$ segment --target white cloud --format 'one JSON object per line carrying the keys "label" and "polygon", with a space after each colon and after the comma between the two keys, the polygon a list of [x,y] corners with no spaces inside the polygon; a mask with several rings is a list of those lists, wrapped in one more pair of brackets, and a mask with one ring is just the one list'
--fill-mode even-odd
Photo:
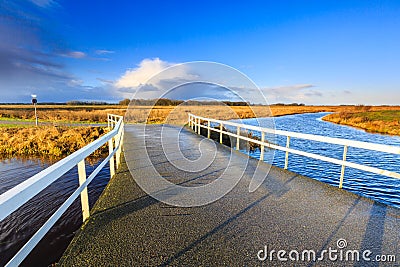
{"label": "white cloud", "polygon": [[153,59],[144,59],[138,64],[136,68],[128,70],[116,81],[114,85],[117,90],[116,93],[121,95],[126,98],[156,98],[160,97],[169,90],[183,84],[195,81],[199,78],[196,74],[191,74],[192,70],[184,64],[177,64],[161,60],[158,57]]}
{"label": "white cloud", "polygon": [[158,58],[153,59],[145,59],[140,62],[137,68],[132,69],[125,72],[125,74],[114,84],[118,88],[128,88],[137,87],[141,85],[149,82],[150,78],[159,73],[174,64],[163,61]]}
{"label": "white cloud", "polygon": [[78,51],[73,51],[69,52],[61,55],[65,57],[76,58],[82,58],[86,57],[86,54],[84,52]]}
{"label": "white cloud", "polygon": [[60,6],[57,2],[56,0],[28,0],[32,3],[37,6],[41,8],[45,8],[58,7]]}
{"label": "white cloud", "polygon": [[275,87],[271,87],[263,88],[262,90],[270,103],[283,102],[300,102],[304,101],[307,102],[317,97],[321,97],[324,95],[320,91],[312,89],[316,86],[310,84],[294,84],[296,85],[291,85]]}
{"label": "white cloud", "polygon": [[96,78],[96,80],[97,80],[103,83],[103,84],[107,84],[112,85],[114,84],[114,81],[102,78]]}
{"label": "white cloud", "polygon": [[111,54],[115,53],[115,51],[109,50],[97,50],[94,52],[98,55]]}
{"label": "white cloud", "polygon": [[32,3],[42,8],[45,8],[50,7],[57,4],[56,1],[52,0],[30,0]]}
{"label": "white cloud", "polygon": [[84,85],[82,84],[84,83],[83,80],[77,79],[72,79],[68,81],[67,84],[68,86],[72,87]]}

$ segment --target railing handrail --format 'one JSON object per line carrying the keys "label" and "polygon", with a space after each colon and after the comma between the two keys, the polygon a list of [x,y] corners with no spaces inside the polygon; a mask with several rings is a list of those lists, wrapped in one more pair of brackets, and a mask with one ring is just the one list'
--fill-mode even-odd
{"label": "railing handrail", "polygon": [[255,126],[226,121],[208,118],[197,116],[193,114],[189,113],[189,116],[205,121],[215,122],[215,123],[243,128],[268,133],[279,135],[286,136],[308,140],[316,141],[333,144],[341,145],[345,145],[358,148],[383,152],[395,154],[400,154],[400,147],[366,142],[340,138],[328,137],[320,135],[306,134],[302,133],[271,129],[269,128]]}
{"label": "railing handrail", "polygon": [[[236,150],[239,150],[239,139],[240,139],[255,143],[260,145],[260,160],[264,160],[264,147],[280,150],[286,152],[285,161],[285,169],[288,169],[289,153],[291,153],[316,159],[336,164],[342,166],[339,184],[339,188],[342,188],[345,170],[345,167],[349,167],[390,177],[400,179],[400,173],[395,172],[347,161],[347,155],[348,147],[353,147],[376,151],[384,152],[394,154],[400,154],[400,147],[387,145],[357,141],[346,139],[335,138],[318,135],[307,134],[278,130],[226,121],[202,117],[189,113],[189,127],[192,127],[195,132],[199,134],[202,127],[208,130],[207,137],[210,138],[210,131],[220,132],[220,143],[222,143],[222,134],[228,135],[237,138]],[[298,150],[290,148],[290,141],[291,137],[339,145],[344,145],[342,159],[338,159]],[[265,133],[287,136],[286,147],[270,143],[265,138]],[[257,131],[261,133],[261,141],[240,135],[240,129],[245,129]],[[227,125],[237,127],[237,132],[235,133],[223,130],[223,125]],[[210,127],[211,122],[219,124],[219,129]],[[207,125],[201,125],[202,121],[207,123]]]}
{"label": "railing handrail", "polygon": [[[120,161],[120,156],[122,148],[124,123],[123,122],[123,116],[107,114],[108,127],[112,130],[103,136],[40,172],[9,190],[0,195],[0,221],[1,221],[31,199],[64,174],[77,165],[78,169],[80,186],[62,205],[34,235],[14,257],[10,261],[6,266],[18,266],[22,261],[50,229],[77,197],[81,193],[81,197],[83,216],[83,220],[87,219],[89,215],[89,211],[87,191],[87,185],[93,180],[96,175],[105,165],[109,160],[110,164],[110,172],[112,177],[115,172],[114,165],[114,154],[117,154],[116,160],[118,168]],[[84,161],[87,157],[107,142],[109,145],[109,156],[94,170],[87,180],[86,175]]]}

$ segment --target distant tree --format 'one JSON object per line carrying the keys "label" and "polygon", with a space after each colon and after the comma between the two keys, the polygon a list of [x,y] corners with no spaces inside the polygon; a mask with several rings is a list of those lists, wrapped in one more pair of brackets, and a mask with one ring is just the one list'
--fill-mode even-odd
{"label": "distant tree", "polygon": [[130,99],[124,99],[120,101],[119,100],[119,105],[124,105],[125,106],[129,105],[130,101]]}
{"label": "distant tree", "polygon": [[66,104],[69,105],[108,105],[108,103],[107,102],[95,101],[83,101],[73,100],[71,101],[67,101]]}
{"label": "distant tree", "polygon": [[82,102],[81,101],[73,100],[71,101],[67,101],[66,104],[69,105],[82,105]]}
{"label": "distant tree", "polygon": [[[134,105],[139,106],[177,106],[182,104],[183,105],[187,106],[191,105],[195,106],[214,105],[219,105],[224,104],[230,106],[250,106],[250,102],[238,101],[205,101],[189,100],[187,101],[170,99],[166,98],[162,98],[158,99],[132,99]],[[126,99],[119,101],[120,106],[121,105],[127,105],[130,103],[130,99]]]}

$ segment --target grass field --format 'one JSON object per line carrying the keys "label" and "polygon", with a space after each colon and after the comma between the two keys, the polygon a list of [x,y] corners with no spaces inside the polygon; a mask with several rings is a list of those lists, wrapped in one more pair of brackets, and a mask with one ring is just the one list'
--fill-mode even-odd
{"label": "grass field", "polygon": [[223,120],[242,118],[267,117],[310,112],[330,111],[334,111],[335,107],[308,107],[296,106],[276,107],[254,106],[224,106],[187,106],[165,107],[157,107],[153,108],[147,107],[137,107],[134,109],[129,109],[126,118],[129,122],[150,123],[162,123],[179,124],[181,125],[186,123],[188,118],[188,113],[191,113],[200,116]]}
{"label": "grass field", "polygon": [[[218,119],[252,118],[257,117],[277,116],[313,112],[357,112],[366,109],[375,111],[384,110],[400,110],[400,107],[386,106],[369,107],[359,106],[283,106],[273,105],[269,107],[261,106],[227,106],[223,105],[219,106],[187,106],[182,105],[178,106],[157,106],[153,107],[147,106],[136,106],[133,108],[129,108],[127,115],[129,121],[135,123],[165,123],[184,124],[187,120],[187,113]],[[54,105],[38,105],[37,109],[39,121],[54,122],[106,122],[108,113],[112,113],[118,115],[125,115],[127,107],[118,105],[96,105],[84,106]],[[34,121],[34,111],[32,105],[0,105],[0,120],[30,121]]]}
{"label": "grass field", "polygon": [[[107,118],[107,113],[112,113],[118,115],[124,115],[126,108],[118,105],[113,106],[107,105],[79,106],[57,105],[37,105],[37,113],[40,121],[53,122],[106,122]],[[0,120],[13,120],[34,121],[35,117],[33,107],[28,105],[0,105]]]}
{"label": "grass field", "polygon": [[382,110],[378,111],[372,111],[350,112],[341,112],[329,115],[324,117],[323,120],[345,125],[351,126],[363,129],[369,132],[381,133],[386,134],[396,135],[400,135],[400,110]]}
{"label": "grass field", "polygon": [[[373,132],[400,135],[400,106],[378,106],[374,107],[356,106],[272,106],[210,106],[206,105],[202,106],[137,106],[128,110],[126,106],[113,105],[83,106],[53,105],[38,105],[38,111],[39,123],[44,121],[51,122],[106,122],[108,113],[120,115],[126,115],[125,119],[132,123],[167,123],[183,125],[187,123],[188,113],[206,117],[224,120],[242,118],[277,116],[314,112],[337,112],[325,117],[324,120],[357,127]],[[34,111],[31,105],[0,105],[0,120],[7,121],[6,124],[0,124],[0,156],[5,157],[24,156],[33,157],[62,157],[68,155],[104,134],[105,129],[100,127],[62,127],[46,126],[34,127],[30,125],[22,125],[17,122],[25,121],[34,122]],[[96,155],[106,153],[107,148],[103,147]]]}
{"label": "grass field", "polygon": [[[9,158],[17,156],[26,157],[61,158],[74,152],[97,139],[107,131],[105,127],[65,127],[43,126],[41,127],[12,127],[10,128],[0,127],[0,157],[5,158]],[[94,157],[105,155],[108,151],[108,146],[103,146],[92,155]]]}
{"label": "grass field", "polygon": [[377,111],[384,110],[400,110],[400,106],[385,106],[368,107],[360,106],[269,106],[271,107],[260,106],[180,106],[175,107],[156,107],[152,108],[148,107],[135,107],[135,109],[129,109],[126,115],[126,119],[130,122],[138,123],[160,123],[183,124],[187,123],[187,114],[190,113],[201,116],[211,118],[224,120],[242,118],[266,117],[273,116],[277,116],[315,112],[357,112],[366,108]]}
{"label": "grass field", "polygon": [[[277,116],[313,112],[353,112],[391,110],[400,110],[400,107],[388,106],[378,106],[374,107],[364,106],[285,106],[273,105],[269,107],[261,106],[227,106],[223,105],[217,106],[187,106],[181,105],[179,106],[157,106],[153,107],[147,106],[140,106],[130,107],[127,116],[129,120],[134,123],[161,123],[165,122],[178,124],[182,124],[186,123],[187,117],[187,113],[218,119],[250,118],[257,117]],[[118,105],[100,105],[80,106],[58,105],[38,105],[37,109],[39,121],[54,122],[106,122],[108,113],[120,115],[125,115],[127,107]],[[0,120],[25,121],[34,121],[34,111],[32,105],[0,105]]]}

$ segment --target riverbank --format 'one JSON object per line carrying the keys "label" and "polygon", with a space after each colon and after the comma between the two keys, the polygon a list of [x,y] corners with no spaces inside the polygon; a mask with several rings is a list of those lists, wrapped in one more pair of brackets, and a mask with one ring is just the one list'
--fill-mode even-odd
{"label": "riverbank", "polygon": [[[200,105],[160,106],[136,106],[130,107],[128,112],[132,119],[132,123],[158,123],[173,122],[179,124],[185,124],[187,121],[187,114],[188,112],[204,116],[211,116],[217,119],[224,119],[247,118],[277,116],[315,112],[333,112],[351,109],[350,107],[286,105],[258,106],[228,106],[222,105]],[[37,111],[40,122],[63,123],[103,123],[107,122],[107,114],[125,115],[128,107],[124,106],[59,106],[37,105]],[[30,122],[31,123],[35,121],[34,109],[30,106],[22,105],[0,105],[0,121]]]}
{"label": "riverbank", "polygon": [[[213,118],[222,120],[270,117],[274,117],[306,113],[327,112],[355,112],[362,111],[366,109],[373,111],[388,110],[400,110],[400,106],[337,106],[314,106],[277,104],[268,106],[229,106],[223,104],[219,105],[189,105],[167,106],[130,106],[127,113],[128,106],[118,105],[103,105],[81,106],[55,105],[38,105],[37,110],[39,122],[56,123],[107,123],[107,114],[127,115],[129,122],[136,123],[146,123],[151,124],[166,123],[182,125],[187,123],[187,113],[192,113],[201,116]],[[32,124],[35,120],[33,106],[25,105],[0,105],[0,121],[9,122],[13,124],[28,122]]]}
{"label": "riverbank", "polygon": [[[271,117],[306,113],[327,112],[339,112],[324,117],[323,120],[356,127],[372,132],[396,135],[400,135],[400,106],[387,107],[381,106],[372,107],[358,106],[312,106],[290,105],[254,106],[207,106],[182,106],[140,106],[128,109],[126,119],[132,123],[145,123],[152,124],[165,123],[181,125],[187,123],[187,114],[192,113],[198,115],[222,120]],[[0,109],[0,119],[10,118],[23,120],[0,127],[0,158],[8,158],[17,156],[28,157],[62,158],[70,154],[98,138],[105,132],[105,128],[84,126],[80,127],[53,126],[29,127],[19,124],[26,120],[32,120],[30,107],[11,106],[5,111]],[[126,109],[106,106],[102,109],[98,107],[86,107],[78,109],[66,108],[61,109],[44,106],[38,112],[41,120],[46,113],[46,119],[52,119],[54,123],[62,121],[89,122],[105,122],[107,118],[106,113],[117,113],[125,116]],[[93,155],[97,157],[106,154],[107,149],[105,146]]]}
{"label": "riverbank", "polygon": [[352,110],[354,107],[324,106],[297,106],[283,105],[261,106],[235,106],[217,105],[189,106],[181,105],[179,106],[164,106],[146,107],[144,106],[130,107],[126,114],[126,120],[132,123],[145,123],[152,124],[165,123],[177,125],[182,125],[186,123],[188,119],[187,114],[190,113],[200,116],[222,120],[241,119],[253,118],[274,117],[297,114],[323,112],[337,112],[343,110]]}
{"label": "riverbank", "polygon": [[[34,127],[0,128],[0,158],[9,158],[18,156],[23,157],[62,158],[76,151],[97,139],[107,132],[106,127],[68,127],[42,126],[40,127]],[[94,153],[91,157],[98,157],[106,155],[108,148],[104,145]]]}
{"label": "riverbank", "polygon": [[400,106],[375,106],[371,107],[359,106],[313,106],[291,105],[251,106],[228,106],[224,105],[202,106],[189,106],[182,105],[178,106],[164,106],[146,107],[144,106],[130,107],[126,114],[125,119],[132,123],[146,123],[150,124],[165,123],[179,125],[187,124],[187,114],[191,113],[199,116],[222,120],[241,119],[255,118],[276,117],[299,114],[325,112],[357,112],[366,108],[377,111],[386,110],[400,110]]}
{"label": "riverbank", "polygon": [[[119,107],[121,108],[107,106],[81,107],[66,107],[39,105],[37,111],[39,122],[44,122],[83,123],[107,123],[107,114],[111,113],[117,115],[124,115],[126,111],[126,107]],[[26,122],[35,122],[35,115],[34,110],[31,106],[9,105],[11,106],[4,105],[0,105],[0,120],[4,120],[8,121],[10,120]]]}
{"label": "riverbank", "polygon": [[323,120],[339,124],[344,125],[350,126],[362,129],[368,132],[395,135],[400,135],[400,110],[383,110],[381,111],[375,111],[353,112],[341,112],[328,115],[322,118]]}

